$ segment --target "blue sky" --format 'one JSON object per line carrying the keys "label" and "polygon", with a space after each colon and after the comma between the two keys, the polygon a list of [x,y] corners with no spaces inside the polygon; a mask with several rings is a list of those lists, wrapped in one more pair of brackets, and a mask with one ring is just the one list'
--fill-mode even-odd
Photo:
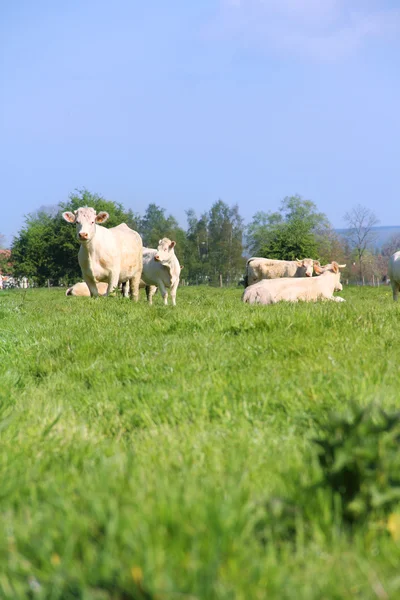
{"label": "blue sky", "polygon": [[25,214],[66,199],[74,189],[84,187],[142,213],[151,201],[165,208],[185,225],[185,209],[206,210],[220,197],[229,204],[237,203],[247,223],[257,210],[275,210],[284,196],[297,193],[314,201],[336,227],[344,226],[343,214],[358,202],[374,210],[383,225],[400,225],[400,4],[387,0],[171,0],[112,0],[71,0],[64,2],[19,0],[0,4],[0,105],[1,109],[0,138],[1,215],[0,232],[11,238],[23,224]]}

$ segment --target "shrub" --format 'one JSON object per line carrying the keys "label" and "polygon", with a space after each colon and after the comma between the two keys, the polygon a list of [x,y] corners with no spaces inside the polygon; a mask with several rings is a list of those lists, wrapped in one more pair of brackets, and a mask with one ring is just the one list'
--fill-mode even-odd
{"label": "shrub", "polygon": [[330,490],[334,497],[340,495],[344,520],[351,523],[387,513],[395,503],[400,500],[400,413],[389,414],[380,409],[371,407],[365,408],[357,408],[353,407],[346,416],[334,416],[324,429],[324,436],[314,441],[319,445],[318,459],[324,475],[319,485]]}

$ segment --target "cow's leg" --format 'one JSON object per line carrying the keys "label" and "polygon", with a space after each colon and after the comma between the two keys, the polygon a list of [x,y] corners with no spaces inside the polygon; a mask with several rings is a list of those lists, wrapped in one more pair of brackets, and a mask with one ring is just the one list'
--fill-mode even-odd
{"label": "cow's leg", "polygon": [[149,305],[152,305],[153,299],[153,297],[157,290],[157,286],[151,285],[146,285],[146,295]]}
{"label": "cow's leg", "polygon": [[159,286],[160,292],[162,296],[164,303],[164,305],[168,305],[168,292],[166,288],[166,287],[162,281],[160,281]]}
{"label": "cow's leg", "polygon": [[113,271],[110,275],[108,282],[108,286],[107,291],[105,295],[108,296],[112,293],[111,292],[118,288],[119,275],[119,271]]}
{"label": "cow's leg", "polygon": [[170,291],[170,293],[173,307],[174,306],[176,306],[176,296],[177,290],[179,283],[179,281],[177,281],[171,286]]}
{"label": "cow's leg", "polygon": [[139,288],[141,277],[141,272],[139,269],[134,275],[133,277],[129,279],[129,290],[130,298],[136,302],[138,302],[139,298]]}
{"label": "cow's leg", "polygon": [[122,293],[123,297],[127,298],[129,295],[129,291],[130,287],[129,285],[129,281],[126,281],[122,283]]}
{"label": "cow's leg", "polygon": [[398,297],[400,285],[396,282],[395,281],[391,281],[393,296],[393,300],[397,302],[398,301]]}
{"label": "cow's leg", "polygon": [[83,275],[85,283],[86,283],[88,287],[90,292],[90,296],[93,297],[97,298],[99,294],[98,295],[98,291],[95,279],[89,274],[83,274]]}

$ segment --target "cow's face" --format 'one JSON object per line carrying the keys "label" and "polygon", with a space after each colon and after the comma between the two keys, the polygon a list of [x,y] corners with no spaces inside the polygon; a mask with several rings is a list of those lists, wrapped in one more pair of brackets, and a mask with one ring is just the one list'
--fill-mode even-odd
{"label": "cow's face", "polygon": [[169,261],[174,250],[173,250],[177,242],[172,241],[168,238],[164,238],[160,240],[157,248],[157,252],[154,257],[155,260],[164,263],[169,262]]}
{"label": "cow's face", "polygon": [[68,222],[76,225],[76,233],[78,241],[82,244],[85,244],[92,240],[96,231],[96,223],[99,224],[106,222],[109,217],[109,213],[102,211],[97,214],[93,208],[89,207],[81,207],[73,212],[63,212],[63,218]]}
{"label": "cow's face", "polygon": [[311,259],[306,259],[308,258],[301,260],[297,260],[297,266],[301,269],[303,274],[308,277],[312,277],[314,261]]}
{"label": "cow's face", "polygon": [[340,284],[340,280],[338,280],[335,285],[335,291],[342,291],[343,289],[343,287],[341,283]]}

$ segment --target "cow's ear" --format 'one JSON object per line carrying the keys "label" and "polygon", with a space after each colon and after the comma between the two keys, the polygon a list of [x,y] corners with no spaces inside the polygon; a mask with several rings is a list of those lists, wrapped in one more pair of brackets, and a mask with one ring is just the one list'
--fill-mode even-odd
{"label": "cow's ear", "polygon": [[296,258],[296,263],[298,267],[304,266],[303,265],[303,261],[301,261],[297,259]]}
{"label": "cow's ear", "polygon": [[333,261],[332,262],[332,268],[333,272],[337,274],[339,271],[339,267],[337,262]]}
{"label": "cow's ear", "polygon": [[62,217],[65,218],[63,219],[69,223],[75,223],[76,216],[75,215],[75,214],[69,211],[67,211],[62,213]]}
{"label": "cow's ear", "polygon": [[314,270],[317,275],[321,274],[323,271],[323,270],[320,265],[318,265],[314,264]]}
{"label": "cow's ear", "polygon": [[181,271],[184,267],[184,265],[180,265],[180,269]]}
{"label": "cow's ear", "polygon": [[169,249],[173,249],[175,247],[176,243],[175,241],[171,241],[170,246],[169,244]]}
{"label": "cow's ear", "polygon": [[102,211],[97,214],[95,219],[96,223],[103,223],[107,221],[109,217],[109,213],[105,212],[106,211]]}

